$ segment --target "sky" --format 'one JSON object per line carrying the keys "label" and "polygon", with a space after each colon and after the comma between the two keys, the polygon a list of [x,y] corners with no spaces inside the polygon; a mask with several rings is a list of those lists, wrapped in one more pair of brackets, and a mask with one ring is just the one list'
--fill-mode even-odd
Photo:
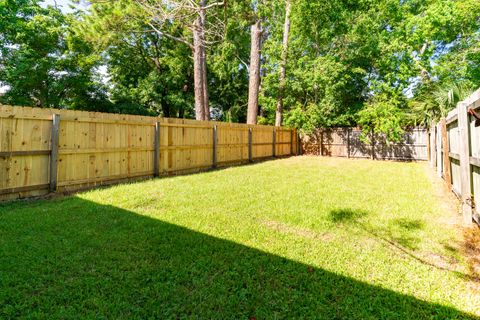
{"label": "sky", "polygon": [[[40,4],[43,6],[53,5],[53,6],[57,5],[57,7],[61,9],[64,13],[68,13],[72,11],[70,7],[70,5],[73,3],[69,0],[45,0]],[[84,3],[79,6],[86,6],[86,4]]]}

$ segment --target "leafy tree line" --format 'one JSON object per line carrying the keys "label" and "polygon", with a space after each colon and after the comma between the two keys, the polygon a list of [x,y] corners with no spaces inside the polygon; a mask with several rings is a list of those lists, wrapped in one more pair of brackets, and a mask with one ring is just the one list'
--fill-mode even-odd
{"label": "leafy tree line", "polygon": [[339,0],[335,1],[305,0],[139,0],[91,1],[85,10],[75,10],[67,14],[53,6],[44,6],[40,0],[0,0],[0,83],[6,90],[0,101],[7,104],[179,117],[295,126],[309,132],[315,127],[360,125],[368,130],[386,133],[390,140],[399,138],[403,126],[427,123],[442,116],[480,85],[480,7],[477,0]]}

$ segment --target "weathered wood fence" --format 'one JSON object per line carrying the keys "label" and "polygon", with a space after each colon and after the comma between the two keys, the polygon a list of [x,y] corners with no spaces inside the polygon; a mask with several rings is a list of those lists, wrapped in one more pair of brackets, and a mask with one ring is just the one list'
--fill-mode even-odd
{"label": "weathered wood fence", "polygon": [[465,224],[471,224],[473,219],[480,224],[480,212],[476,204],[480,198],[480,121],[476,118],[474,114],[480,107],[480,90],[478,90],[467,99],[459,103],[456,108],[449,113],[446,118],[442,118],[440,122],[432,125],[429,131],[430,150],[429,151],[429,159],[431,166],[436,168],[438,175],[444,179],[449,187],[459,198],[462,204],[462,211]]}
{"label": "weathered wood fence", "polygon": [[286,156],[298,153],[298,140],[296,130],[278,127],[137,116],[65,110],[56,110],[22,107],[0,106],[0,200],[42,195],[54,191],[72,191],[94,186],[156,176],[199,171],[211,168],[251,162],[255,160],[278,156]]}
{"label": "weathered wood fence", "polygon": [[428,144],[427,130],[423,128],[411,128],[406,131],[402,140],[398,143],[387,143],[385,137],[378,135],[373,136],[372,143],[368,144],[362,141],[360,138],[362,131],[358,128],[330,128],[328,129],[317,129],[313,134],[302,137],[302,149],[304,154],[353,158],[366,158],[386,160],[427,160],[428,156],[427,144]]}

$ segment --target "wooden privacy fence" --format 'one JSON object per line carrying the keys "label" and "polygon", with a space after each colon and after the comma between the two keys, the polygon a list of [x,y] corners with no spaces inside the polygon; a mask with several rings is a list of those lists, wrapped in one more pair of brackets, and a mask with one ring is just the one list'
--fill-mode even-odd
{"label": "wooden privacy fence", "polygon": [[328,129],[318,129],[312,134],[302,138],[302,145],[303,153],[307,154],[327,156],[355,158],[366,158],[388,160],[427,160],[428,156],[427,145],[428,141],[427,134],[427,130],[423,128],[411,128],[406,131],[400,143],[387,143],[385,137],[378,135],[373,136],[372,143],[368,144],[362,141],[360,138],[362,131],[358,128],[330,128]]}
{"label": "wooden privacy fence", "polygon": [[52,191],[72,191],[103,184],[162,175],[193,172],[218,167],[249,162],[259,159],[296,154],[298,150],[298,140],[296,130],[278,127],[138,116],[64,110],[57,110],[22,107],[0,106],[0,200],[42,195]]}
{"label": "wooden privacy fence", "polygon": [[438,175],[444,179],[449,187],[461,200],[463,217],[466,224],[471,224],[473,220],[480,224],[480,212],[476,204],[480,198],[480,120],[476,118],[476,112],[480,107],[480,90],[478,90],[466,100],[458,103],[457,107],[448,114],[446,118],[442,118],[439,123],[432,125],[429,131],[430,148],[429,153],[429,158],[431,166],[436,168]]}

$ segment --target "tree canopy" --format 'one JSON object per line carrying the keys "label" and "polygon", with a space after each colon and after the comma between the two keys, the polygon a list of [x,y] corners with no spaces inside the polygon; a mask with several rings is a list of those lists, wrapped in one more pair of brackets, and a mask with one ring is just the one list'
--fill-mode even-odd
{"label": "tree canopy", "polygon": [[[289,47],[283,46],[286,1],[246,0],[218,2],[213,1],[198,1],[200,10],[207,9],[204,34],[207,83],[211,117],[218,120],[246,122],[249,83],[250,51],[250,27],[259,20],[262,25],[261,58],[261,84],[259,90],[259,123],[274,124],[279,93],[283,100],[283,124],[309,131],[316,127],[359,125],[388,134],[394,138],[402,126],[424,124],[444,115],[472,90],[480,86],[480,7],[477,0],[291,0]],[[177,39],[189,39],[195,29],[185,23],[190,17],[187,9],[161,21],[145,8],[155,4],[158,13],[183,5],[188,6],[189,1],[151,1],[141,0],[91,1],[85,10],[76,10],[66,13],[39,0],[0,0],[0,83],[5,89],[0,101],[7,104],[193,118],[195,114],[194,61],[191,48]],[[278,81],[283,65],[284,69],[284,81]]]}

